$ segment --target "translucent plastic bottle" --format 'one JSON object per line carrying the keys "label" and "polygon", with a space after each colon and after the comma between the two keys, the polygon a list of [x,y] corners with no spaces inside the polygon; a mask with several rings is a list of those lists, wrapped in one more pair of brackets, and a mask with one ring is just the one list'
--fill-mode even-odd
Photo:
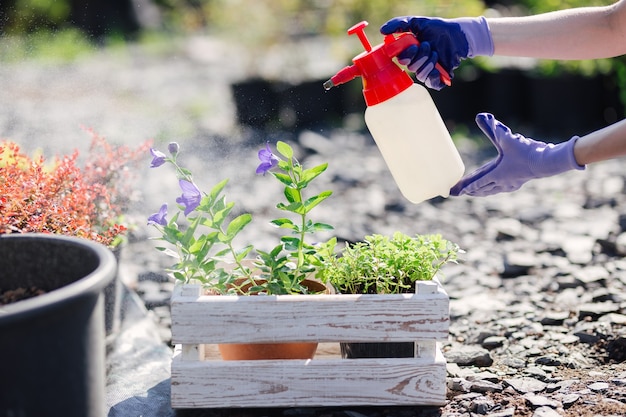
{"label": "translucent plastic bottle", "polygon": [[[385,36],[385,43],[372,48],[364,33],[367,22],[361,22],[348,30],[348,34],[357,34],[366,50],[353,59],[353,65],[344,68],[323,85],[328,89],[361,76],[363,80],[363,92],[367,107],[365,114],[365,121],[395,181],[403,195],[411,202],[416,203],[438,196],[448,197],[451,186],[455,185],[464,173],[464,164],[426,88],[413,82],[410,76],[395,63],[393,58],[411,44],[420,44],[412,33]],[[447,73],[439,67],[444,82],[450,83]]]}

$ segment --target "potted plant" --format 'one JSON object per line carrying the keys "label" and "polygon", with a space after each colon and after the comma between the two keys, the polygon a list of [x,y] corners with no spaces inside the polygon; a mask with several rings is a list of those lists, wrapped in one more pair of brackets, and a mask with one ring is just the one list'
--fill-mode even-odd
{"label": "potted plant", "polygon": [[105,413],[105,366],[104,319],[101,295],[104,287],[114,279],[116,263],[113,254],[102,245],[86,239],[52,234],[29,233],[21,234],[0,234],[0,332],[4,341],[0,346],[0,355],[3,359],[0,387],[0,409],[5,416],[39,416],[100,417]]}
{"label": "potted plant", "polygon": [[[337,292],[345,294],[388,294],[415,293],[417,281],[426,281],[435,279],[442,266],[449,262],[456,262],[460,250],[458,246],[437,234],[409,236],[400,232],[395,232],[391,237],[378,234],[366,236],[364,240],[344,247],[336,257],[333,245],[326,249],[333,255],[320,257],[324,260],[318,271],[318,277],[328,280]],[[382,343],[341,343],[342,356],[349,358],[380,357],[413,357],[415,353],[415,342]]]}
{"label": "potted plant", "polygon": [[[314,279],[315,266],[320,263],[317,247],[306,241],[307,236],[322,231],[333,230],[331,225],[312,221],[309,217],[312,210],[332,194],[329,190],[310,196],[304,195],[311,182],[327,169],[327,163],[305,169],[293,155],[293,150],[286,142],[277,142],[277,149],[281,157],[274,154],[267,144],[259,153],[260,164],[257,169],[257,174],[270,173],[283,187],[285,201],[277,204],[277,208],[291,217],[281,217],[270,222],[275,226],[288,231],[287,235],[281,236],[277,245],[269,251],[260,250],[252,245],[238,246],[237,236],[253,219],[248,212],[231,217],[235,204],[226,200],[223,192],[228,180],[219,181],[208,193],[202,193],[195,184],[191,171],[180,165],[178,159],[180,146],[173,142],[168,145],[168,155],[153,148],[151,166],[155,168],[165,164],[173,165],[182,193],[177,199],[176,213],[168,220],[168,204],[163,204],[158,212],[149,217],[148,223],[158,229],[161,235],[155,239],[166,242],[169,246],[158,246],[158,250],[174,258],[176,262],[168,269],[172,276],[180,282],[186,284],[196,282],[201,284],[205,293],[215,295],[261,295],[312,294],[328,292],[327,286]],[[219,345],[224,359],[241,358],[231,348],[246,354],[244,358],[257,357],[258,351],[266,351],[271,358],[311,358],[318,343],[297,344],[304,349],[302,353],[292,353],[292,345],[269,343],[250,347],[239,344]],[[278,351],[286,347],[286,352]]]}
{"label": "potted plant", "polygon": [[[133,170],[143,154],[151,146],[151,141],[146,141],[135,149],[124,145],[112,146],[105,138],[88,129],[91,139],[89,151],[82,167],[79,163],[79,152],[75,151],[71,154],[58,157],[51,163],[41,155],[30,157],[21,150],[19,145],[10,141],[0,141],[0,230],[0,234],[43,233],[64,235],[87,239],[107,246],[118,258],[129,226],[124,217],[132,196]],[[115,279],[105,289],[105,325],[107,336],[113,337],[119,325],[119,300],[117,296],[121,288],[119,280]]]}
{"label": "potted plant", "polygon": [[[310,184],[327,169],[327,163],[305,169],[294,156],[292,147],[278,141],[276,155],[268,145],[258,153],[260,161],[256,174],[270,174],[281,184],[284,200],[275,205],[284,215],[270,222],[283,232],[276,246],[266,252],[251,244],[241,244],[236,237],[253,222],[250,213],[236,213],[234,203],[227,201],[224,195],[227,180],[221,181],[204,194],[195,184],[191,172],[178,162],[180,149],[177,143],[169,143],[167,154],[152,148],[152,167],[174,166],[181,192],[171,218],[166,204],[148,218],[148,223],[158,229],[159,251],[175,259],[168,271],[176,281],[171,301],[172,339],[175,346],[171,368],[171,400],[173,408],[250,407],[360,405],[439,405],[445,402],[446,384],[446,363],[437,342],[448,337],[449,298],[439,283],[432,281],[419,282],[413,294],[325,294],[307,289],[302,283],[315,273],[322,283],[328,284],[330,259],[340,255],[335,253],[336,238],[315,244],[309,243],[310,234],[332,230],[332,226],[310,219],[311,211],[331,195],[330,191],[308,194]],[[337,343],[347,340],[369,342],[418,340],[421,354],[410,358],[368,358],[356,360],[330,359],[324,351],[312,358],[277,355],[260,360],[251,357],[235,361],[219,359],[210,346],[252,344],[256,347],[269,344],[272,350],[285,343]]]}

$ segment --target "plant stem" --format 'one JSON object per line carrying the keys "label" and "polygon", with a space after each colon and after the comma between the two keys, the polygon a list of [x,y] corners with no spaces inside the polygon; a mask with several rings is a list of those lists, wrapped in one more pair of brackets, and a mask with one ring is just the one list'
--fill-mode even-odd
{"label": "plant stem", "polygon": [[295,170],[292,162],[290,165],[291,175],[297,190],[298,198],[302,205],[302,212],[300,215],[301,220],[300,231],[300,235],[298,243],[297,254],[298,261],[294,276],[294,280],[298,280],[302,268],[304,264],[304,257],[303,252],[304,246],[304,242],[306,230],[306,211],[304,205],[304,201],[302,193],[303,188],[300,184],[300,179]]}

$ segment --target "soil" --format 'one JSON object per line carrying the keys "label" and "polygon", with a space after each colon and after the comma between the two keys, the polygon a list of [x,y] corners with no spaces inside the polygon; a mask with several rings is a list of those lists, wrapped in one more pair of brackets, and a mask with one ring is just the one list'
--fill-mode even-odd
{"label": "soil", "polygon": [[46,291],[35,287],[21,287],[15,289],[0,291],[0,305],[4,305],[13,303],[34,297],[38,296],[42,294],[46,293]]}

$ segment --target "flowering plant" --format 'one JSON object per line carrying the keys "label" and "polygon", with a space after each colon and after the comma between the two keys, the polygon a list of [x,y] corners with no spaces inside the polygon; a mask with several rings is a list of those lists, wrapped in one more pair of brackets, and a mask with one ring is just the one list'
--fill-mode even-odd
{"label": "flowering plant", "polygon": [[[235,238],[253,219],[249,213],[230,216],[235,204],[227,201],[223,193],[228,181],[224,180],[215,185],[208,193],[202,193],[195,184],[191,172],[178,163],[179,145],[173,142],[168,147],[169,155],[151,148],[152,160],[151,167],[155,168],[167,163],[174,167],[182,193],[176,200],[177,210],[168,222],[168,204],[163,204],[158,212],[148,217],[148,224],[157,228],[161,235],[156,239],[168,242],[169,246],[156,248],[177,259],[168,271],[177,279],[183,282],[198,280],[212,292],[218,294],[283,294],[306,293],[310,290],[301,283],[321,262],[321,246],[315,246],[305,241],[306,236],[321,231],[333,230],[331,225],[311,221],[309,217],[311,210],[333,194],[328,190],[306,198],[305,192],[310,183],[328,168],[325,163],[306,170],[293,155],[293,149],[286,143],[279,141],[276,146],[279,156],[273,153],[268,145],[258,153],[260,161],[256,174],[270,173],[284,188],[285,201],[277,203],[276,208],[292,217],[281,217],[271,221],[273,225],[290,232],[280,238],[278,244],[268,252],[257,249],[252,245],[236,246]],[[252,266],[244,261],[254,252],[257,256]],[[182,215],[186,218],[186,227],[179,223],[183,220]]]}
{"label": "flowering plant", "polygon": [[127,208],[127,197],[130,193],[130,167],[139,161],[139,157],[152,145],[147,141],[134,150],[126,146],[112,146],[102,137],[88,130],[92,137],[90,151],[83,168],[78,165],[79,151],[56,158],[50,166],[43,156],[30,157],[21,151],[19,145],[10,141],[0,141],[0,234],[37,232],[61,234],[85,238],[112,247],[120,244],[128,227],[121,222],[122,215]]}

